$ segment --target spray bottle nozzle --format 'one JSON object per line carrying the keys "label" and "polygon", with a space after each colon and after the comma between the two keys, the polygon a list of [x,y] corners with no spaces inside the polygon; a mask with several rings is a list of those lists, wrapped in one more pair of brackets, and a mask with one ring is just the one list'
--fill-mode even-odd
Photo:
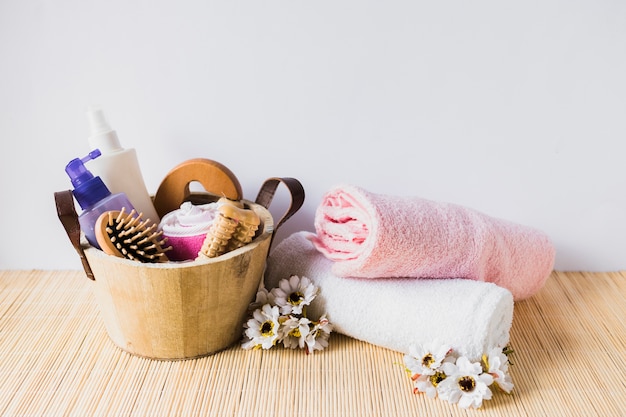
{"label": "spray bottle nozzle", "polygon": [[110,132],[112,130],[105,116],[103,111],[100,107],[96,106],[90,106],[87,110],[87,115],[92,136],[93,135],[102,134]]}
{"label": "spray bottle nozzle", "polygon": [[98,157],[102,154],[101,153],[99,149],[94,149],[96,150],[91,151],[88,155],[82,158],[81,157],[81,162],[85,163]]}
{"label": "spray bottle nozzle", "polygon": [[100,177],[95,177],[90,171],[85,168],[84,164],[89,161],[98,157],[102,154],[99,149],[95,149],[86,156],[82,158],[76,158],[69,162],[65,169],[66,172],[69,176],[74,187],[73,193],[81,208],[86,209],[111,194],[107,187],[103,182]]}
{"label": "spray bottle nozzle", "polygon": [[72,184],[75,188],[85,183],[94,177],[92,173],[85,168],[84,164],[89,161],[98,157],[102,154],[99,149],[95,149],[86,156],[82,158],[76,158],[69,162],[65,169],[71,180]]}
{"label": "spray bottle nozzle", "polygon": [[116,132],[112,130],[101,108],[96,106],[92,106],[87,109],[87,114],[90,130],[90,135],[89,142],[92,148],[96,148],[102,150],[105,156],[109,154],[123,150],[120,143]]}

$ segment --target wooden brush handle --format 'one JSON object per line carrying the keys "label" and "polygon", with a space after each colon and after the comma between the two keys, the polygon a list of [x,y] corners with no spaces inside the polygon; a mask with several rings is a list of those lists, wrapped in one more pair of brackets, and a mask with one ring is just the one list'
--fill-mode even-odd
{"label": "wooden brush handle", "polygon": [[184,162],[173,168],[165,177],[158,188],[153,201],[157,214],[161,217],[170,212],[179,208],[190,194],[189,184],[197,180],[207,192],[234,200],[239,200],[243,199],[241,186],[236,176],[227,167],[220,163],[209,159],[201,158],[196,158]]}

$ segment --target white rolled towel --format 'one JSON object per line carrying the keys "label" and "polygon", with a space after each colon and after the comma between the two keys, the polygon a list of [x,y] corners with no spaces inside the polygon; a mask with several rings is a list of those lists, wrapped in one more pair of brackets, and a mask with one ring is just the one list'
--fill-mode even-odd
{"label": "white rolled towel", "polygon": [[265,286],[269,289],[276,287],[280,280],[292,275],[307,276],[321,291],[307,311],[310,317],[316,318],[325,312],[333,326],[334,331],[369,343],[407,354],[412,345],[419,346],[436,342],[448,345],[458,353],[478,361],[483,354],[496,347],[505,347],[509,341],[509,334],[512,323],[514,302],[511,292],[492,283],[457,278],[445,279],[419,279],[395,278],[367,279],[338,277],[331,270],[333,263],[316,249],[310,239],[314,235],[305,231],[292,234],[273,249],[269,257],[265,277]]}

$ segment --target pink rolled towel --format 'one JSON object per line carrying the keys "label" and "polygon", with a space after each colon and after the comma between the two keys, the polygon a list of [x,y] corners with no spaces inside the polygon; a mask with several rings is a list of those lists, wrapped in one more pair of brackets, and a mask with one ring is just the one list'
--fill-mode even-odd
{"label": "pink rolled towel", "polygon": [[494,218],[474,210],[454,204],[431,201],[423,198],[394,196],[371,193],[356,186],[344,185],[335,187],[325,194],[316,212],[314,222],[316,233],[311,239],[316,248],[329,259],[335,261],[332,270],[336,275],[344,277],[376,278],[383,277],[448,278],[456,277],[491,282],[511,291],[515,300],[527,299],[541,288],[553,269],[555,250],[548,236],[540,231],[505,220]]}

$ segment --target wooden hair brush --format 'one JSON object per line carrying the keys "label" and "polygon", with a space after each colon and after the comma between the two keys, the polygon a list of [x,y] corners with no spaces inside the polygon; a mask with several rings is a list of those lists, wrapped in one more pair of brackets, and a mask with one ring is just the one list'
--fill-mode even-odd
{"label": "wooden hair brush", "polygon": [[95,228],[96,239],[104,252],[111,255],[146,263],[168,262],[165,252],[172,247],[163,247],[167,239],[161,239],[162,231],[155,231],[158,225],[148,220],[142,220],[140,215],[134,210],[127,214],[124,207],[119,211],[108,211],[101,214],[96,221]]}

